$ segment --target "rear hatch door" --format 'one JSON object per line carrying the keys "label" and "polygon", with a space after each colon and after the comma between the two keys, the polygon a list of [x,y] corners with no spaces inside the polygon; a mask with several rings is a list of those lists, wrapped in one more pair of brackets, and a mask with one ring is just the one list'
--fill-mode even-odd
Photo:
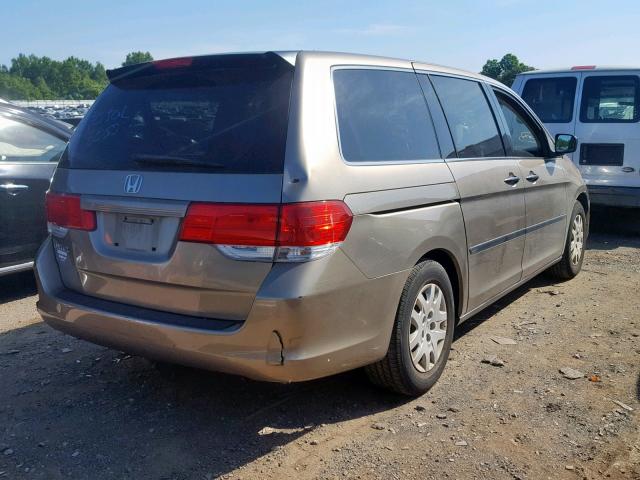
{"label": "rear hatch door", "polygon": [[174,59],[128,67],[109,72],[110,84],[97,100],[75,133],[54,177],[52,192],[80,195],[83,209],[96,213],[96,228],[92,231],[70,230],[54,236],[54,247],[66,287],[84,294],[118,302],[186,315],[242,321],[247,315],[259,286],[271,268],[271,263],[232,260],[212,244],[180,241],[180,232],[189,206],[195,202],[243,204],[276,204],[280,202],[289,104],[294,67],[276,53],[227,55]]}

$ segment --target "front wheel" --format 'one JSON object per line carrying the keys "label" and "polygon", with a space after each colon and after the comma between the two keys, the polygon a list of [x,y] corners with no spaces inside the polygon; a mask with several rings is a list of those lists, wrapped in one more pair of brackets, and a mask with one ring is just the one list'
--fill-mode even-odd
{"label": "front wheel", "polygon": [[364,368],[373,383],[401,394],[416,396],[423,394],[431,388],[441,375],[447,360],[452,342],[455,318],[454,296],[450,280],[444,268],[436,261],[428,260],[415,265],[407,280],[400,301],[387,354],[383,359]]}
{"label": "front wheel", "polygon": [[562,258],[559,262],[550,268],[550,272],[554,277],[565,280],[573,278],[580,272],[583,262],[587,236],[588,226],[585,212],[581,203],[576,200],[572,213]]}

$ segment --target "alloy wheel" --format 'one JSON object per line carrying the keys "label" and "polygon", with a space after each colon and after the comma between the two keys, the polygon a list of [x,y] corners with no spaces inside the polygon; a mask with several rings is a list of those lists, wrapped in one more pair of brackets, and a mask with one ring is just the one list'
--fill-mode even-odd
{"label": "alloy wheel", "polygon": [[570,248],[570,258],[573,265],[577,265],[581,258],[583,250],[584,234],[584,222],[581,214],[577,214],[572,223],[571,231]]}
{"label": "alloy wheel", "polygon": [[439,286],[434,283],[427,283],[420,291],[415,301],[411,316],[411,324],[408,338],[411,356],[414,367],[420,372],[424,373],[432,369],[436,364],[442,353],[447,331],[447,307],[445,297]]}

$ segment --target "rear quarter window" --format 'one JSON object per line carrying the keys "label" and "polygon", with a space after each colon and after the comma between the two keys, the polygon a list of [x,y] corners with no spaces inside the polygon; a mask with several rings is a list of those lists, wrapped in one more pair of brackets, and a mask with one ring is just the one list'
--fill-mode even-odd
{"label": "rear quarter window", "polygon": [[440,159],[440,153],[434,129],[424,97],[416,75],[412,72],[393,71],[369,69],[336,69],[333,73],[341,152],[346,161],[355,162],[419,161],[429,159]]}
{"label": "rear quarter window", "polygon": [[551,78],[527,79],[522,93],[522,97],[525,101],[544,123],[567,123],[573,121],[573,114],[577,80],[575,77],[555,77]]}

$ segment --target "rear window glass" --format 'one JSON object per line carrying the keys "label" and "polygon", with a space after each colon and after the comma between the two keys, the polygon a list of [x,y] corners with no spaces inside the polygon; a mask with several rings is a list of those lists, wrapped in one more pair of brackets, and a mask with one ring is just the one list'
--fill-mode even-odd
{"label": "rear window glass", "polygon": [[406,72],[365,69],[340,69],[333,72],[341,150],[345,160],[355,162],[398,161],[410,161],[441,158],[434,130],[422,91],[415,74]]}
{"label": "rear window glass", "polygon": [[431,76],[434,87],[441,103],[447,120],[459,158],[490,157],[503,157],[505,154],[494,116],[480,84],[475,81],[451,77],[437,76]]}
{"label": "rear window glass", "polygon": [[575,77],[559,77],[555,78],[531,79],[527,80],[522,94],[522,97],[544,123],[567,123],[572,121],[577,80]]}
{"label": "rear window glass", "polygon": [[147,74],[126,76],[112,82],[99,97],[74,135],[61,165],[70,168],[88,169],[202,171],[221,173],[278,173],[283,171],[290,94],[293,72],[293,66],[262,62],[253,66],[244,61],[240,66],[185,68],[154,70]]}
{"label": "rear window glass", "polygon": [[640,97],[639,92],[640,82],[637,76],[628,75],[626,76],[592,76],[585,78],[584,82],[580,118],[581,122],[596,123],[620,123],[635,122],[639,120],[638,110]]}

